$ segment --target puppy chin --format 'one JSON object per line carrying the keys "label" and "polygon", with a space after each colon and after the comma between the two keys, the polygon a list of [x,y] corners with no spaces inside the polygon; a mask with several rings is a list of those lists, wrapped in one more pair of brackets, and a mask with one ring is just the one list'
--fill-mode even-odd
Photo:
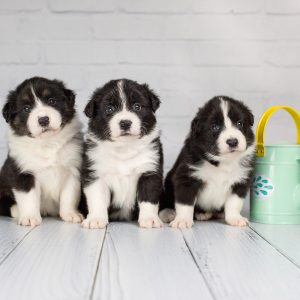
{"label": "puppy chin", "polygon": [[31,136],[35,138],[49,138],[58,134],[61,130],[60,126],[59,128],[39,128],[41,129],[36,132],[32,133],[31,132]]}
{"label": "puppy chin", "polygon": [[241,148],[231,149],[229,148],[224,151],[220,152],[220,156],[228,157],[232,157],[233,156],[238,155],[245,152],[246,150],[246,148]]}
{"label": "puppy chin", "polygon": [[112,135],[111,134],[111,139],[114,141],[130,142],[131,141],[139,139],[141,136],[142,135],[138,132],[119,132],[119,133]]}

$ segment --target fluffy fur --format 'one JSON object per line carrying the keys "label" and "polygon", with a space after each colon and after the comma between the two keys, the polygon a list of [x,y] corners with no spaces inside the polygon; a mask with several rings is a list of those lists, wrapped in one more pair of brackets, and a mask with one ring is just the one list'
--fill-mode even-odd
{"label": "fluffy fur", "polygon": [[77,209],[81,194],[80,181],[80,170],[82,162],[82,155],[83,139],[81,131],[81,124],[76,114],[74,106],[75,102],[75,96],[74,92],[66,88],[63,82],[37,77],[23,81],[15,90],[10,92],[3,110],[3,115],[9,125],[8,136],[8,146],[9,152],[0,174],[0,214],[18,218],[18,224],[35,226],[41,224],[41,215],[60,216],[63,220],[71,222],[80,222],[82,218]]}
{"label": "fluffy fur", "polygon": [[142,85],[127,79],[111,81],[95,91],[86,107],[85,112],[89,119],[89,127],[85,149],[83,168],[83,185],[88,207],[88,215],[82,226],[88,228],[102,228],[106,226],[109,220],[133,220],[137,219],[141,227],[160,227],[162,224],[158,216],[158,206],[163,187],[163,174],[162,167],[163,163],[162,148],[159,137],[160,133],[157,127],[155,113],[160,103],[159,99],[147,85]]}
{"label": "fluffy fur", "polygon": [[165,196],[161,206],[160,218],[165,222],[171,222],[171,227],[190,228],[193,224],[193,219],[202,220],[207,220],[213,217],[225,217],[226,222],[231,225],[242,226],[247,225],[247,219],[240,215],[243,203],[250,186],[250,179],[253,169],[254,147],[254,135],[251,128],[254,122],[252,113],[242,102],[226,97],[215,97],[206,103],[198,112],[192,123],[190,132],[174,166],[168,174],[165,183]]}

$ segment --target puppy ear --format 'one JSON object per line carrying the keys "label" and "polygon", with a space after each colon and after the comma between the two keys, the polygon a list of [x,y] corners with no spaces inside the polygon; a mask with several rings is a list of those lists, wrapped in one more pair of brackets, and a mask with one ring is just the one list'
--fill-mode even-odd
{"label": "puppy ear", "polygon": [[86,106],[84,110],[85,115],[89,118],[92,118],[94,116],[95,106],[95,102],[92,100],[90,100]]}
{"label": "puppy ear", "polygon": [[11,109],[10,104],[8,101],[4,106],[2,110],[2,114],[6,122],[9,123],[11,119]]}
{"label": "puppy ear", "polygon": [[254,124],[254,117],[253,113],[249,110],[248,114],[249,112],[249,122],[252,127]]}
{"label": "puppy ear", "polygon": [[68,100],[69,103],[73,108],[75,104],[75,96],[76,96],[74,92],[71,90],[66,88],[66,87],[63,81],[55,79],[53,79],[53,82],[58,85],[62,90],[63,88],[64,93]]}
{"label": "puppy ear", "polygon": [[159,98],[154,92],[155,91],[151,90],[147,84],[143,84],[144,89],[145,88],[147,95],[147,96],[149,99],[151,103],[153,113],[154,112],[159,108],[161,102]]}
{"label": "puppy ear", "polygon": [[193,120],[191,126],[191,130],[192,134],[196,134],[197,133],[201,130],[200,125],[201,127],[201,115],[202,111],[200,108],[196,116]]}
{"label": "puppy ear", "polygon": [[15,91],[10,91],[7,97],[7,101],[2,110],[2,114],[7,123],[8,123],[12,120],[15,109],[15,104],[17,96]]}
{"label": "puppy ear", "polygon": [[74,107],[75,103],[75,99],[76,95],[75,94],[72,90],[64,88],[64,92],[68,100],[72,107]]}

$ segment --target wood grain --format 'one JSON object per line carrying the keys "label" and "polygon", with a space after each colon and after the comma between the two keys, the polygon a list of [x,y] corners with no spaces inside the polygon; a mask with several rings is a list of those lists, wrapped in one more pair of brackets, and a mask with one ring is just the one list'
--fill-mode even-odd
{"label": "wood grain", "polygon": [[99,269],[95,283],[94,299],[112,299],[145,300],[162,299],[166,300],[170,299],[174,300],[178,299],[212,299],[210,292],[187,247],[179,230],[173,229],[167,227],[162,229],[142,229],[133,223],[112,223],[109,226],[101,257]]}
{"label": "wood grain", "polygon": [[0,267],[3,262],[10,254],[22,241],[33,229],[29,227],[20,226],[16,224],[15,220],[5,217],[1,217],[0,220]]}
{"label": "wood grain", "polygon": [[87,230],[83,229],[77,224],[70,224],[54,219],[44,219],[42,225],[33,230],[2,264],[0,268],[0,299],[34,299],[89,299],[93,286],[94,278],[98,265],[99,257],[105,233],[105,230]]}
{"label": "wood grain", "polygon": [[300,268],[300,225],[271,225],[267,224],[251,223],[250,227],[269,243],[280,252],[293,262]]}
{"label": "wood grain", "polygon": [[269,244],[249,228],[239,228],[226,225],[216,221],[211,221],[207,222],[197,222],[192,230],[183,230],[184,236],[190,248],[199,267],[216,299],[299,299],[300,291],[300,270]]}

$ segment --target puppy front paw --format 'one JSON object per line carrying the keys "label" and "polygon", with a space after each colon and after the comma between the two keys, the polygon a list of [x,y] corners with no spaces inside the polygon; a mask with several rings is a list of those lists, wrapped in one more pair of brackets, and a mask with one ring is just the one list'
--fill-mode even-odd
{"label": "puppy front paw", "polygon": [[159,228],[163,226],[163,223],[158,216],[154,215],[156,216],[140,218],[138,221],[140,227],[145,228]]}
{"label": "puppy front paw", "polygon": [[233,226],[243,227],[248,225],[249,223],[248,219],[240,215],[236,215],[238,216],[232,216],[225,218],[226,223]]}
{"label": "puppy front paw", "polygon": [[79,212],[73,211],[75,212],[60,213],[60,215],[63,221],[73,223],[80,223],[82,222],[84,218],[83,218],[82,214],[79,213]]}
{"label": "puppy front paw", "polygon": [[102,229],[106,227],[109,221],[103,218],[96,218],[88,217],[88,218],[84,220],[81,224],[82,227],[88,229]]}
{"label": "puppy front paw", "polygon": [[171,227],[174,228],[178,228],[182,229],[191,228],[193,225],[193,219],[191,218],[176,217],[170,224]]}
{"label": "puppy front paw", "polygon": [[42,218],[40,216],[30,217],[32,216],[28,217],[30,216],[26,216],[24,217],[20,217],[18,220],[18,225],[27,226],[35,227],[40,225],[42,221]]}

